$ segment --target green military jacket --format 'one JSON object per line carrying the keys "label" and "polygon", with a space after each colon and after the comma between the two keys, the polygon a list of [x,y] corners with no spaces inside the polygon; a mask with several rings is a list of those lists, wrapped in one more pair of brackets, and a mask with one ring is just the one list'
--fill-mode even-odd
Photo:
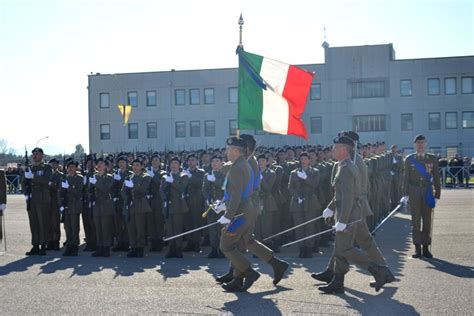
{"label": "green military jacket", "polygon": [[274,187],[277,177],[275,171],[271,170],[270,168],[266,168],[262,173],[262,176],[259,190],[260,202],[263,213],[277,211],[278,207],[273,194]]}
{"label": "green military jacket", "polygon": [[304,179],[298,177],[298,172],[303,171],[300,168],[296,169],[291,172],[288,186],[291,197],[290,212],[299,212],[303,211],[305,212],[317,210],[322,209],[321,204],[318,198],[317,193],[319,183],[320,179],[319,174],[319,170],[309,167],[305,172],[308,178]]}
{"label": "green military jacket", "polygon": [[173,177],[173,183],[166,182],[165,177],[166,175],[162,177],[161,187],[161,191],[163,202],[163,213],[167,218],[171,214],[182,214],[188,212],[188,208],[187,204],[185,200],[185,194],[187,186],[188,186],[189,178],[184,172],[179,172],[174,174],[170,173]]}
{"label": "green military jacket", "polygon": [[360,178],[361,188],[360,186],[361,195],[360,197],[361,209],[363,216],[369,216],[373,215],[369,202],[368,197],[369,187],[370,187],[368,167],[367,166],[363,159],[363,157],[356,153],[355,164],[359,172]]}
{"label": "green military jacket", "polygon": [[249,190],[252,190],[250,181],[250,166],[247,160],[242,155],[232,164],[228,172],[225,182],[226,184],[225,189],[229,197],[229,199],[225,202],[226,208],[225,217],[232,220],[234,216],[244,213],[255,211],[255,209],[250,200],[250,192],[248,196],[243,195],[250,184]]}
{"label": "green military jacket", "polygon": [[57,170],[56,171],[52,170],[51,178],[50,179],[49,184],[49,188],[51,200],[52,203],[59,203],[60,199],[59,192],[60,192],[61,184],[62,179],[65,177],[63,173]]}
{"label": "green military jacket", "polygon": [[96,174],[95,176],[97,181],[96,184],[91,184],[93,189],[95,192],[95,204],[93,210],[93,217],[107,216],[115,215],[115,205],[113,200],[114,192],[114,188],[115,182],[112,175],[105,172],[103,175]]}
{"label": "green military jacket", "polygon": [[193,170],[189,169],[191,175],[188,179],[188,185],[186,189],[186,201],[189,209],[197,209],[202,210],[204,203],[204,198],[202,190],[204,180],[205,170],[198,168]]}
{"label": "green military jacket", "polygon": [[32,165],[30,168],[31,172],[35,175],[31,181],[31,190],[32,194],[31,201],[33,203],[39,203],[50,204],[49,182],[52,174],[52,169],[50,165],[42,162],[36,165]]}
{"label": "green military jacket", "polygon": [[69,189],[61,189],[67,197],[67,207],[65,211],[66,214],[80,214],[83,210],[83,191],[84,183],[83,176],[78,174],[72,175],[74,176],[67,175],[65,179],[69,185]]}
{"label": "green military jacket", "polygon": [[[213,172],[205,174],[203,184],[203,190],[202,188],[203,195],[207,204],[210,204],[217,200],[222,200],[224,195],[223,187],[225,179],[225,174],[219,171],[215,171]],[[213,174],[216,180],[212,182],[207,179],[209,174]]]}
{"label": "green military jacket", "polygon": [[282,197],[281,190],[280,190],[283,174],[283,168],[277,164],[275,163],[273,164],[268,166],[268,169],[269,168],[275,172],[275,182],[272,189],[272,193],[276,203],[277,203],[277,206],[282,205],[280,204],[284,203],[284,199]]}
{"label": "green military jacket", "polygon": [[422,164],[427,172],[432,176],[433,180],[434,192],[434,196],[436,199],[440,199],[441,190],[440,173],[439,175],[438,161],[435,155],[430,153],[425,153],[421,158],[416,153],[406,156],[404,164],[404,169],[403,184],[402,188],[403,196],[409,195],[410,187],[417,187],[426,188],[429,184],[419,173],[415,167],[415,165],[410,162],[408,158],[414,156],[417,161]]}
{"label": "green military jacket", "polygon": [[139,174],[132,174],[129,178],[133,183],[133,187],[129,188],[124,184],[122,191],[123,198],[126,200],[126,203],[130,202],[130,214],[140,214],[149,213],[152,211],[148,200],[151,181],[151,177],[146,173],[142,172]]}
{"label": "green military jacket", "polygon": [[166,172],[160,169],[156,170],[151,170],[147,171],[148,173],[152,178],[150,185],[150,196],[151,194],[150,203],[153,212],[162,212],[163,203],[163,199],[161,194],[160,192],[162,177],[166,175]]}

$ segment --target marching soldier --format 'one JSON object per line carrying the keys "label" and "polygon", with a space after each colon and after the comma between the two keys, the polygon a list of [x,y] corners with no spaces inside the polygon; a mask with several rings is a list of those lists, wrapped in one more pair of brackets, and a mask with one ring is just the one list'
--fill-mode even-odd
{"label": "marching soldier", "polygon": [[150,251],[155,252],[162,251],[163,243],[162,239],[164,235],[165,223],[163,212],[163,200],[160,191],[162,177],[166,175],[165,171],[161,170],[161,158],[157,153],[151,156],[151,167],[148,171],[148,173],[152,178],[150,186],[150,196],[151,194],[150,203],[152,212],[148,214],[149,217],[147,221],[148,227],[148,234],[151,240],[151,244]]}
{"label": "marching soldier", "polygon": [[[185,191],[188,185],[189,179],[187,174],[181,171],[180,167],[181,161],[176,155],[169,160],[170,166],[170,172],[165,175],[162,179],[161,186],[161,192],[164,203],[163,209],[167,234],[172,235],[176,235],[183,232],[184,221],[184,217],[188,212],[188,207],[184,197]],[[179,258],[183,258],[182,249],[182,238],[180,237],[169,242],[169,249],[166,255],[166,258],[170,258],[174,257]]]}
{"label": "marching soldier", "polygon": [[[319,171],[310,167],[310,159],[307,152],[302,152],[300,155],[300,168],[293,170],[291,173],[288,187],[291,195],[291,202],[290,211],[292,215],[294,225],[297,225],[317,217],[317,213],[321,211],[322,207],[316,194],[319,183]],[[313,233],[314,233],[316,226],[319,232],[319,225],[313,222],[295,230],[296,239],[300,239]],[[300,248],[299,255],[300,258],[312,258],[312,240],[306,240]]]}
{"label": "marching soldier", "polygon": [[[401,202],[410,202],[410,208],[412,216],[412,236],[416,251],[412,257],[417,258],[424,257],[429,258],[433,257],[429,249],[431,242],[431,232],[433,213],[436,204],[436,200],[440,200],[441,186],[438,165],[438,161],[435,155],[426,152],[427,144],[426,139],[424,135],[417,135],[414,139],[415,148],[416,152],[406,157],[404,164],[403,189],[402,187],[403,196]],[[421,249],[421,244],[423,247],[423,253]]]}
{"label": "marching soldier", "polygon": [[[226,175],[221,172],[222,162],[222,157],[218,155],[214,155],[211,159],[211,171],[205,174],[203,185],[203,194],[205,201],[206,209],[215,202],[219,200],[222,201],[224,194],[223,187]],[[222,258],[223,254],[219,251],[220,229],[215,226],[209,227],[209,239],[211,248],[211,252],[209,253],[208,258]],[[207,214],[207,219],[208,223],[216,222],[218,218],[218,214],[213,211],[209,211]]]}
{"label": "marching soldier", "polygon": [[115,181],[114,192],[115,209],[114,226],[114,233],[116,241],[116,246],[112,248],[112,252],[124,251],[128,251],[129,249],[128,231],[126,219],[124,215],[124,208],[125,202],[121,194],[121,190],[123,186],[124,180],[132,175],[132,172],[129,170],[128,159],[126,155],[122,155],[117,158],[118,170],[112,175]]}
{"label": "marching soldier", "polygon": [[133,175],[124,181],[124,186],[122,190],[122,196],[124,199],[126,204],[125,215],[127,219],[127,224],[129,236],[129,240],[131,249],[127,254],[127,257],[144,257],[144,248],[146,244],[146,224],[147,214],[152,212],[148,199],[149,197],[151,178],[143,169],[143,160],[139,158],[132,161],[132,167]]}
{"label": "marching soldier", "polygon": [[60,251],[60,243],[61,231],[60,227],[59,196],[59,192],[63,175],[58,169],[59,165],[59,161],[54,158],[49,161],[52,169],[52,173],[51,178],[49,182],[50,204],[49,210],[50,226],[48,232],[48,250]]}
{"label": "marching soldier", "polygon": [[[205,171],[202,169],[198,168],[198,160],[195,154],[191,154],[187,156],[187,160],[188,169],[183,170],[189,179],[186,191],[186,200],[188,207],[188,215],[185,219],[185,224],[186,230],[191,230],[201,226],[203,220],[201,215],[204,207],[204,199],[202,189]],[[196,232],[188,236],[188,242],[186,246],[183,250],[183,252],[188,252],[193,251],[199,253],[200,251],[200,232]]]}
{"label": "marching soldier", "polygon": [[78,162],[70,160],[66,165],[67,171],[67,175],[65,179],[61,184],[61,194],[63,198],[62,204],[60,210],[64,215],[64,226],[66,234],[66,248],[62,256],[77,256],[80,242],[79,238],[80,224],[80,215],[83,211],[83,191],[84,183],[83,176],[77,173]]}
{"label": "marching soldier", "polygon": [[49,223],[48,213],[48,209],[50,206],[50,201],[49,188],[48,184],[51,177],[51,166],[43,162],[44,153],[42,149],[37,147],[33,149],[32,153],[33,165],[24,173],[24,178],[31,181],[31,196],[28,197],[31,203],[31,208],[28,212],[33,248],[25,255],[46,255],[46,248]]}
{"label": "marching soldier", "polygon": [[114,218],[115,212],[115,208],[113,200],[114,192],[113,190],[115,185],[113,176],[106,172],[107,169],[106,162],[102,157],[96,160],[97,169],[97,173],[89,179],[89,183],[91,184],[95,194],[95,203],[93,206],[93,216],[96,230],[97,246],[96,251],[92,253],[93,258],[101,256],[106,257],[110,257],[110,250],[113,240]]}
{"label": "marching soldier", "polygon": [[332,294],[337,293],[344,293],[344,276],[349,270],[349,263],[353,263],[362,268],[369,271],[374,277],[376,281],[374,285],[377,292],[386,283],[391,273],[386,266],[382,266],[370,261],[367,256],[355,249],[353,244],[356,233],[359,228],[362,215],[359,200],[361,193],[360,189],[361,185],[357,168],[351,160],[351,156],[354,150],[354,143],[352,139],[346,136],[340,136],[334,139],[334,148],[333,152],[334,158],[338,161],[332,181],[332,185],[335,193],[333,201],[326,207],[331,210],[335,209],[334,216],[336,223],[334,227],[336,232],[334,251],[335,262],[334,267],[334,275],[330,283],[326,286],[318,287],[321,291]]}

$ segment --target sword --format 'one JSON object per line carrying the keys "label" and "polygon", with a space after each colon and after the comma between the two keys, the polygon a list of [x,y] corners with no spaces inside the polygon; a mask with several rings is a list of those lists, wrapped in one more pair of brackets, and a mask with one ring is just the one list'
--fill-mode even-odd
{"label": "sword", "polygon": [[323,218],[323,215],[320,216],[307,221],[295,226],[278,233],[268,237],[262,240],[264,241],[268,240],[286,233],[300,227],[310,223],[319,219]]}
{"label": "sword", "polygon": [[387,216],[377,225],[371,233],[371,235],[375,235],[375,233],[389,218],[401,208],[403,204],[401,203],[399,203]]}
{"label": "sword", "polygon": [[168,241],[182,236],[187,235],[200,230],[213,226],[219,223],[220,222],[216,222],[218,221],[211,223],[204,226],[199,227],[195,229],[190,230],[174,236],[168,237],[163,237],[163,241]]}
{"label": "sword", "polygon": [[[335,230],[334,226],[333,228],[308,236],[297,240],[283,245],[280,247],[285,247],[298,243],[302,241],[316,237]],[[363,219],[358,219],[360,220],[357,220],[347,224],[347,226],[360,222]]]}

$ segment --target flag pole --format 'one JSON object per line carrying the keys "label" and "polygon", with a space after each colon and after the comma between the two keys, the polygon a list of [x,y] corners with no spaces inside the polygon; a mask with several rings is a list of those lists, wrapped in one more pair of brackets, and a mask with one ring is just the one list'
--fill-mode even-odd
{"label": "flag pole", "polygon": [[[244,23],[244,21],[241,13],[238,21],[239,29],[239,43],[237,51],[239,52],[239,51],[243,50],[242,35],[242,30]],[[239,120],[237,117],[237,122],[236,137],[239,138],[240,138],[240,127]]]}

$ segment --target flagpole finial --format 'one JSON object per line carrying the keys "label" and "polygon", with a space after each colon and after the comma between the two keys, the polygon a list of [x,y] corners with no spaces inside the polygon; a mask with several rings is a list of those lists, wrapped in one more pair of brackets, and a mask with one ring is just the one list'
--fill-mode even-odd
{"label": "flagpole finial", "polygon": [[242,26],[244,25],[244,21],[242,16],[242,12],[240,15],[239,21],[238,19],[239,29],[239,48],[241,49],[243,48],[242,39]]}

